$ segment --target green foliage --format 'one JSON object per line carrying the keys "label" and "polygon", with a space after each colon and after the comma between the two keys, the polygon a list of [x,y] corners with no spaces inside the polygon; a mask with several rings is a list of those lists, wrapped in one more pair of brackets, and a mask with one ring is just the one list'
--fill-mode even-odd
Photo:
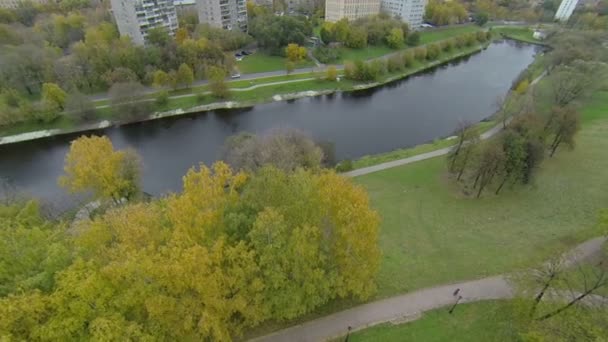
{"label": "green foliage", "polygon": [[410,46],[415,46],[419,44],[420,42],[420,36],[419,32],[415,31],[413,32],[407,36],[407,44]]}
{"label": "green foliage", "polygon": [[155,102],[156,106],[161,107],[163,107],[167,105],[169,101],[169,94],[167,90],[162,90],[156,94]]}
{"label": "green foliage", "polygon": [[67,95],[57,84],[51,83],[44,83],[42,86],[42,100],[54,106],[55,106],[61,110],[63,110],[66,102]]}
{"label": "green foliage", "polygon": [[365,48],[368,42],[368,38],[367,33],[364,28],[359,27],[351,27],[348,33],[346,41],[343,43],[348,47],[358,49]]}
{"label": "green foliage", "polygon": [[479,26],[483,26],[484,25],[488,22],[489,18],[488,14],[484,12],[479,12],[474,15],[474,19],[475,23]]}
{"label": "green foliage", "polygon": [[322,63],[327,64],[334,63],[341,59],[341,56],[340,49],[331,48],[325,47],[317,47],[313,52],[314,57]]}
{"label": "green foliage", "polygon": [[390,72],[402,71],[405,68],[404,59],[400,54],[395,54],[388,59],[387,66],[387,71]]}
{"label": "green foliage", "polygon": [[312,36],[312,28],[309,22],[304,18],[289,16],[285,16],[263,15],[265,16],[254,17],[249,24],[249,32],[257,41],[260,46],[269,50],[271,53],[281,55],[284,47],[291,43],[297,44],[303,46],[306,41],[306,37]]}
{"label": "green foliage", "polygon": [[[12,294],[16,294],[37,290],[45,292],[50,292],[54,286],[56,273],[66,267],[72,260],[67,237],[62,226],[48,222],[41,216],[38,203],[30,201],[25,203],[0,204],[0,260],[0,298]],[[0,334],[3,332],[0,324]]]}
{"label": "green foliage", "polygon": [[228,86],[225,81],[226,73],[223,69],[216,67],[209,67],[208,72],[209,88],[213,95],[217,98],[224,99],[230,97],[230,91]]}
{"label": "green foliage", "polygon": [[336,166],[336,171],[341,173],[343,172],[347,172],[353,170],[353,164],[351,160],[349,159],[345,159],[347,160],[340,161]]}
{"label": "green foliage", "polygon": [[221,28],[213,27],[208,24],[202,24],[197,26],[196,31],[196,36],[200,38],[205,38],[210,41],[217,42],[224,51],[232,51],[243,48],[249,44],[252,40],[252,37],[245,33],[238,30],[226,30]]}
{"label": "green foliage", "polygon": [[482,43],[486,42],[487,38],[486,32],[482,31],[478,31],[476,34],[476,38],[478,42]]}
{"label": "green foliage", "polygon": [[175,81],[176,85],[187,88],[191,87],[191,86],[194,81],[194,75],[192,70],[187,64],[183,63],[179,66],[179,67],[176,74]]}
{"label": "green foliage", "polygon": [[421,61],[426,59],[427,57],[427,48],[425,47],[418,47],[414,49],[414,56],[416,60]]}
{"label": "green foliage", "polygon": [[404,34],[402,29],[400,28],[395,28],[391,30],[389,34],[386,38],[387,44],[392,48],[396,49],[402,47],[404,42]]}
{"label": "green foliage", "polygon": [[95,118],[96,111],[94,103],[85,95],[79,92],[75,92],[68,95],[66,102],[66,113],[76,119],[76,121],[83,122],[89,121]]}
{"label": "green foliage", "polygon": [[402,57],[403,61],[404,67],[410,67],[414,64],[415,60],[415,57],[414,52],[410,51],[406,51],[408,52],[403,53]]}
{"label": "green foliage", "polygon": [[329,66],[326,70],[326,76],[325,78],[330,81],[336,81],[338,76],[338,74],[337,70],[335,66]]}
{"label": "green foliage", "polygon": [[436,60],[441,52],[441,47],[437,44],[431,44],[427,46],[426,51],[426,58],[429,60]]}
{"label": "green foliage", "polygon": [[430,0],[426,6],[425,19],[430,22],[436,25],[448,25],[460,23],[464,23],[468,19],[468,15],[466,9],[460,2],[453,1]]}

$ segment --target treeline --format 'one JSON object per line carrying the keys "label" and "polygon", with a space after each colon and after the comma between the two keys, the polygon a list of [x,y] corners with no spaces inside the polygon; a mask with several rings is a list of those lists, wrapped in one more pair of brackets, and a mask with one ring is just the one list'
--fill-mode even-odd
{"label": "treeline", "polygon": [[417,47],[401,53],[396,53],[388,58],[380,58],[367,62],[362,61],[346,62],[344,66],[344,76],[348,79],[365,82],[374,81],[387,74],[402,71],[413,66],[417,62],[433,61],[438,59],[442,53],[447,53],[459,49],[472,46],[483,43],[491,39],[491,32],[479,31],[475,33],[469,33],[435,43],[424,46]]}
{"label": "treeline", "polygon": [[546,58],[546,66],[549,73],[539,84],[529,90],[530,74],[525,74],[519,78],[519,83],[504,101],[500,101],[498,115],[506,129],[495,137],[481,142],[478,132],[472,126],[462,125],[457,132],[458,140],[448,157],[448,169],[464,186],[464,191],[477,197],[490,188],[497,195],[506,185],[523,184],[530,184],[545,157],[553,157],[557,151],[565,147],[574,148],[576,134],[580,127],[580,102],[606,85],[607,68],[605,64],[607,57],[605,48],[598,44],[594,45],[600,37],[596,34],[581,32],[568,32],[557,37],[551,42],[554,49]]}
{"label": "treeline", "polygon": [[[227,73],[231,72],[235,60],[228,51],[242,47],[253,40],[247,34],[213,28],[206,25],[183,25],[173,37],[162,29],[154,29],[149,32],[149,43],[145,47],[134,45],[127,37],[120,37],[107,8],[102,4],[95,8],[63,5],[61,1],[60,8],[68,8],[64,12],[54,7],[40,7],[25,3],[15,10],[3,10],[0,14],[0,101],[0,126],[31,121],[52,121],[66,108],[69,97],[76,97],[71,103],[80,102],[83,94],[107,90],[116,85],[129,84],[152,85],[159,80],[154,78],[160,71],[168,75],[162,86],[187,87],[196,79],[208,78],[212,68],[221,68]],[[45,86],[63,94],[50,101],[45,94]]]}
{"label": "treeline", "polygon": [[[106,137],[83,137],[74,141],[66,158],[65,174],[59,182],[70,191],[86,191],[99,201],[91,219],[79,214],[71,226],[41,218],[35,202],[14,201],[0,204],[0,255],[5,266],[0,274],[0,337],[10,340],[110,340],[114,339],[228,341],[267,320],[281,321],[301,316],[336,298],[365,299],[374,293],[380,255],[377,243],[379,216],[370,207],[366,192],[348,179],[318,167],[322,154],[307,138],[297,133],[275,133],[259,138],[247,135],[234,138],[226,147],[240,172],[222,162],[190,169],[183,179],[183,191],[153,200],[142,200],[138,184],[141,161],[132,151],[115,151]],[[265,151],[284,150],[272,160]],[[243,155],[251,155],[252,163]]]}

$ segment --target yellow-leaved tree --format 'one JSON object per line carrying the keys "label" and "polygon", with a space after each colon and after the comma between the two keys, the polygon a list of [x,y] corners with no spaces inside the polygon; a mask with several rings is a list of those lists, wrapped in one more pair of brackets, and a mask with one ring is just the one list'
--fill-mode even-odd
{"label": "yellow-leaved tree", "polygon": [[133,150],[115,151],[110,140],[104,136],[82,136],[72,142],[65,160],[64,170],[65,174],[59,178],[59,184],[71,192],[90,192],[95,199],[109,199],[117,203],[124,199],[128,200],[139,193],[140,163],[139,157]]}

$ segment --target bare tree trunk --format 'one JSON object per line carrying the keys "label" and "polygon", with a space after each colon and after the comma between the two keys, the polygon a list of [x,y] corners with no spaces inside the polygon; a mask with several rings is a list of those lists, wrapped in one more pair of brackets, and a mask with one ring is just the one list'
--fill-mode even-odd
{"label": "bare tree trunk", "polygon": [[556,275],[557,274],[552,272],[549,277],[549,278],[546,282],[541,290],[537,295],[534,300],[534,302],[529,315],[531,317],[533,317],[538,305],[539,304],[550,285],[553,279],[554,279]]}
{"label": "bare tree trunk", "polygon": [[552,157],[556,151],[558,147],[561,143],[561,134],[557,134],[555,138],[552,144],[551,143],[551,148],[550,157]]}
{"label": "bare tree trunk", "polygon": [[506,176],[505,176],[503,180],[497,189],[495,193],[497,196],[504,185],[507,181],[509,177],[508,175]]}
{"label": "bare tree trunk", "polygon": [[545,320],[554,316],[566,310],[572,306],[586,297],[594,291],[594,289],[590,290],[588,290],[578,296],[569,302],[568,304],[542,316],[537,319],[539,321]]}

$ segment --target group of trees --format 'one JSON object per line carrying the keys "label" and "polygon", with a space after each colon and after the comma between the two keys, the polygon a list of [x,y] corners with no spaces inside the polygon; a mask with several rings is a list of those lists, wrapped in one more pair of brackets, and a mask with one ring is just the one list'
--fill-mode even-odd
{"label": "group of trees", "polygon": [[436,43],[418,47],[402,53],[396,53],[387,59],[383,58],[376,59],[368,62],[358,61],[345,63],[344,74],[346,78],[358,81],[374,81],[386,74],[401,71],[412,66],[416,61],[423,62],[436,60],[442,52],[449,52],[453,50],[471,46],[485,42],[491,38],[491,33],[480,31],[476,33],[469,33]]}
{"label": "group of trees", "polygon": [[285,55],[285,47],[289,44],[297,44],[301,46],[305,44],[307,38],[312,35],[312,27],[311,22],[304,17],[288,16],[276,16],[271,13],[264,13],[252,18],[249,23],[249,32],[256,40],[260,46],[272,54],[283,56]]}
{"label": "group of trees", "polygon": [[[467,190],[479,197],[483,191],[493,186],[496,195],[508,184],[528,184],[546,155],[551,157],[563,146],[573,148],[575,144],[575,137],[580,125],[579,102],[605,84],[607,69],[602,60],[608,57],[606,54],[589,52],[582,57],[577,49],[581,45],[590,44],[596,36],[583,33],[577,33],[577,44],[573,46],[570,37],[556,38],[553,42],[554,49],[547,58],[547,67],[550,72],[537,87],[530,89],[528,76],[520,76],[513,90],[506,99],[500,101],[498,114],[501,118],[506,129],[497,137],[481,142],[474,128],[464,125],[458,131],[458,142],[448,156],[448,170],[455,175],[456,179],[465,183]],[[514,119],[509,123],[510,118]]]}
{"label": "group of trees", "polygon": [[[190,169],[183,179],[183,192],[145,202],[132,195],[137,188],[138,160],[131,152],[114,150],[108,138],[84,137],[74,141],[66,160],[66,174],[60,183],[75,191],[91,191],[98,200],[109,200],[113,205],[93,217],[75,222],[70,227],[41,218],[34,202],[2,203],[0,207],[2,223],[0,249],[3,270],[0,274],[0,337],[18,340],[122,339],[227,341],[264,321],[294,319],[336,298],[366,299],[374,293],[380,255],[377,244],[379,217],[371,208],[364,189],[333,172],[316,168],[321,152],[301,135],[283,135],[273,142],[272,135],[259,138],[242,136],[234,147],[234,162],[241,171],[234,171],[224,162]],[[288,149],[271,161],[266,155],[286,146],[301,146],[300,151]],[[254,163],[243,160],[243,150],[252,151]],[[297,163],[283,162],[291,157]]]}
{"label": "group of trees", "polygon": [[363,18],[350,22],[345,18],[335,23],[325,22],[321,28],[320,35],[324,43],[329,44],[335,42],[341,43],[350,48],[363,48],[369,45],[379,45],[386,44],[394,48],[402,47],[409,32],[409,26],[400,20],[392,18],[385,14],[380,14]]}
{"label": "group of trees", "polygon": [[467,22],[469,16],[464,5],[457,1],[430,0],[427,4],[425,10],[425,20],[436,25],[449,25]]}
{"label": "group of trees", "polygon": [[[179,28],[174,38],[162,29],[150,29],[147,46],[136,46],[126,37],[119,37],[117,29],[103,3],[95,6],[86,0],[72,6],[58,5],[36,6],[26,2],[14,10],[3,10],[0,17],[0,126],[29,121],[52,121],[62,112],[81,120],[90,118],[90,104],[84,104],[80,95],[109,89],[118,84],[130,84],[153,85],[161,87],[188,87],[195,79],[208,78],[212,68],[222,68],[228,73],[233,69],[234,59],[229,51],[242,47],[251,41],[251,37],[237,30],[231,31],[211,27],[207,25],[187,26]],[[79,110],[78,106],[69,108],[56,101],[47,101],[44,95],[45,88],[52,89],[53,94],[64,93],[65,102],[82,104],[86,110]]]}

